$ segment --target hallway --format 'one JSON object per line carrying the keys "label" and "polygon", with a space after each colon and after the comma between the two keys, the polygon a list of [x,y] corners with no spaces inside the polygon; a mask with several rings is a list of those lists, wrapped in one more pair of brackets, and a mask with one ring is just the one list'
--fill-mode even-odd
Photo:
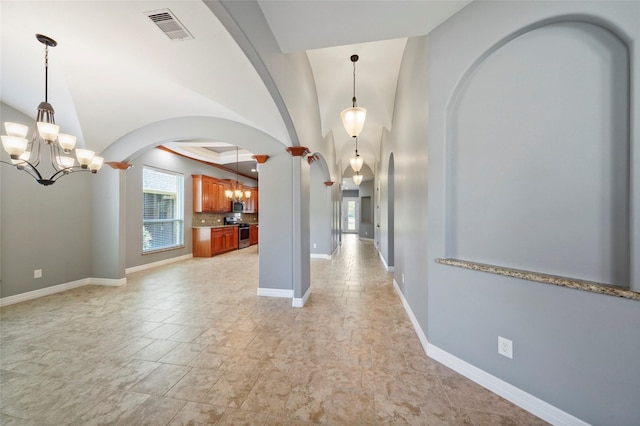
{"label": "hallway", "polygon": [[128,284],[122,287],[87,286],[1,309],[0,423],[6,425],[113,424],[183,425],[190,424],[240,425],[323,424],[331,425],[414,424],[532,425],[545,423],[427,357],[394,290],[391,275],[385,271],[371,241],[360,241],[356,235],[344,235],[342,244],[331,260],[311,259],[312,294],[305,308],[291,308],[291,300],[255,296],[258,270],[257,246],[208,259],[198,258],[127,275]]}

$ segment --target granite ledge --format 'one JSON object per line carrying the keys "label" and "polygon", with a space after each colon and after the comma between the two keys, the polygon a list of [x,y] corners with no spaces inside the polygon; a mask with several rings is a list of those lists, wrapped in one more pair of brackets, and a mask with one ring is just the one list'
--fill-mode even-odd
{"label": "granite ledge", "polygon": [[565,287],[629,299],[640,301],[640,292],[633,291],[622,287],[575,279],[540,273],[516,269],[473,262],[458,259],[446,258],[436,258],[435,261],[440,264],[494,274]]}

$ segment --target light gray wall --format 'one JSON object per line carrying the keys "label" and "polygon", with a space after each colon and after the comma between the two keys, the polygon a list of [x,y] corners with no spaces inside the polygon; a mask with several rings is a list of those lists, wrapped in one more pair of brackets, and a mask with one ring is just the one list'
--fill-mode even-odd
{"label": "light gray wall", "polygon": [[[359,235],[361,238],[374,239],[374,205],[375,201],[374,182],[372,179],[367,181],[363,181],[359,187],[359,203],[360,207],[358,221],[359,219]],[[369,197],[370,202],[368,205],[362,202],[363,197]],[[368,217],[371,219],[367,221],[361,220],[364,217]],[[368,211],[363,214],[363,209],[368,208]]]}
{"label": "light gray wall", "polygon": [[322,169],[317,162],[312,162],[310,170],[310,254],[316,254],[327,255],[332,253],[332,239],[331,212],[333,207],[331,201],[331,189],[324,184],[326,180]]}
{"label": "light gray wall", "polygon": [[[389,202],[394,201],[394,278],[404,295],[422,328],[427,329],[427,290],[426,279],[428,267],[426,260],[427,246],[427,166],[427,122],[428,116],[427,93],[427,37],[410,38],[406,46],[401,65],[394,109],[394,123],[391,133],[384,134],[379,169],[384,175],[389,169],[389,159],[392,152],[394,160],[394,185],[393,200],[389,196],[388,182],[381,182],[381,210],[388,212]],[[380,239],[388,242],[389,229]]]}
{"label": "light gray wall", "polygon": [[[591,424],[623,425],[640,424],[640,362],[640,305],[635,301],[434,264],[434,258],[450,255],[465,256],[487,263],[536,269],[612,282],[626,276],[635,281],[633,248],[640,243],[637,232],[639,216],[623,206],[627,201],[634,210],[640,197],[637,172],[639,139],[637,114],[624,114],[627,92],[632,109],[640,99],[638,61],[640,2],[474,2],[431,33],[429,47],[429,134],[428,303],[427,338],[431,344]],[[629,47],[630,67],[621,59],[619,42],[596,27],[576,25],[576,21],[594,23],[617,33]],[[497,355],[496,343],[498,335],[513,340],[514,356],[512,360]],[[625,119],[630,116],[631,152],[625,151]],[[631,90],[625,89],[625,67],[631,71]],[[402,165],[399,156],[395,169],[400,177]],[[568,21],[572,24],[548,27],[544,25]],[[616,170],[628,175],[626,181]]]}
{"label": "light gray wall", "polygon": [[293,192],[292,165],[294,160],[284,148],[280,152],[271,156],[266,163],[260,165],[260,202],[259,207],[261,223],[269,224],[266,226],[260,226],[259,287],[264,288],[293,290],[292,276],[293,272],[293,226],[294,214],[292,204]]}
{"label": "light gray wall", "polygon": [[[54,185],[46,187],[38,184],[26,173],[6,164],[0,164],[2,201],[0,214],[1,240],[1,280],[0,297],[6,297],[67,283],[90,277],[91,267],[91,222],[92,182],[97,176],[87,173],[75,173],[59,179]],[[11,121],[27,124],[32,129],[35,123],[33,119],[4,104],[0,104],[0,123]],[[42,167],[46,168],[49,159],[47,150],[43,155]],[[34,269],[42,269],[42,278],[34,279]],[[2,161],[10,161],[9,157],[2,148]]]}

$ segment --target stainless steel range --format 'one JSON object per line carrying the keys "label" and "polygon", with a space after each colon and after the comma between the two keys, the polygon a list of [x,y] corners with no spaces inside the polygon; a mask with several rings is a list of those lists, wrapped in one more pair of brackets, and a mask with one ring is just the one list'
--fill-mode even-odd
{"label": "stainless steel range", "polygon": [[238,237],[239,245],[239,249],[245,248],[250,246],[250,224],[240,223],[238,225],[239,239]]}
{"label": "stainless steel range", "polygon": [[227,216],[224,220],[225,225],[238,225],[238,249],[246,248],[250,246],[250,225],[248,224],[238,222],[239,218],[232,216]]}

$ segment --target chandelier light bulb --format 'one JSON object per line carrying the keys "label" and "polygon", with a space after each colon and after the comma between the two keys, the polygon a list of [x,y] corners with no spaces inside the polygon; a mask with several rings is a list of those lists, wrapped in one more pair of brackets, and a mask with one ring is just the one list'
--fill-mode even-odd
{"label": "chandelier light bulb", "polygon": [[81,166],[83,169],[87,169],[93,158],[95,153],[93,151],[85,149],[76,149],[76,155],[78,162]]}
{"label": "chandelier light bulb", "polygon": [[17,123],[5,122],[4,125],[6,134],[9,136],[13,136],[21,138],[26,138],[28,130],[28,126]]}
{"label": "chandelier light bulb", "polygon": [[30,155],[30,151],[26,151],[16,159],[11,158],[11,162],[19,168],[23,166],[25,162],[29,161]]}
{"label": "chandelier light bulb", "polygon": [[104,160],[104,158],[99,156],[94,156],[91,161],[88,167],[92,173],[97,173],[98,170],[102,167]]}
{"label": "chandelier light bulb", "polygon": [[61,156],[58,159],[58,163],[60,167],[64,169],[68,169],[74,166],[75,163],[75,159],[73,157]]}
{"label": "chandelier light bulb", "polygon": [[59,126],[52,123],[44,122],[37,122],[37,129],[40,137],[49,143],[53,141],[57,138],[59,131]]}
{"label": "chandelier light bulb", "polygon": [[61,134],[58,134],[58,142],[60,146],[64,151],[66,153],[70,153],[73,148],[75,147],[76,141],[76,137],[72,135],[66,134]]}
{"label": "chandelier light bulb", "polygon": [[2,135],[1,137],[3,146],[6,152],[10,155],[12,159],[18,159],[26,150],[28,142],[26,138],[17,137],[17,136]]}

